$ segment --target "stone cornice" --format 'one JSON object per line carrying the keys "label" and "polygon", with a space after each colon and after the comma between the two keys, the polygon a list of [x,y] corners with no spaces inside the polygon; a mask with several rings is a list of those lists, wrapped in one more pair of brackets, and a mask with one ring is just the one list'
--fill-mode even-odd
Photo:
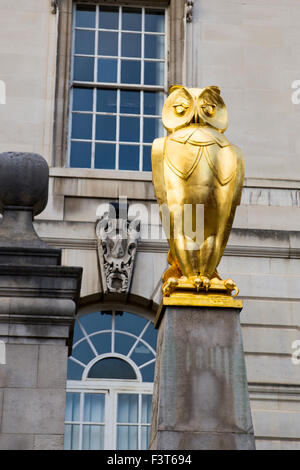
{"label": "stone cornice", "polygon": [[0,297],[11,297],[15,298],[20,297],[28,297],[53,299],[66,299],[74,301],[77,305],[79,299],[81,279],[82,275],[82,268],[49,266],[26,266],[0,265]]}
{"label": "stone cornice", "polygon": [[[285,258],[286,259],[300,259],[300,247],[298,248],[269,246],[245,245],[228,245],[223,256],[250,257]],[[96,239],[82,239],[60,238],[43,238],[50,245],[61,248],[66,249],[91,250],[97,250],[97,243]],[[146,241],[144,240],[139,243],[137,250],[139,252],[168,253],[168,246],[167,242],[159,241],[158,242],[152,241]]]}

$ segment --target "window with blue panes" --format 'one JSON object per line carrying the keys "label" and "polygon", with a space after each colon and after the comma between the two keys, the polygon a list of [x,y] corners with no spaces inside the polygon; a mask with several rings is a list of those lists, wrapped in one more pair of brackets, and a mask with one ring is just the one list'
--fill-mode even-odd
{"label": "window with blue panes", "polygon": [[151,321],[128,312],[112,311],[108,312],[97,312],[79,317],[75,323],[72,354],[68,361],[68,373],[65,427],[65,449],[88,450],[99,450],[106,449],[129,450],[147,449],[149,441],[157,333]]}
{"label": "window with blue panes", "polygon": [[166,47],[165,10],[157,8],[99,5],[90,5],[77,3],[74,8],[73,31],[73,63],[72,67],[69,153],[68,161],[70,167],[143,171],[151,171],[151,145],[154,139],[165,135],[160,119],[164,98],[164,93],[166,82]]}

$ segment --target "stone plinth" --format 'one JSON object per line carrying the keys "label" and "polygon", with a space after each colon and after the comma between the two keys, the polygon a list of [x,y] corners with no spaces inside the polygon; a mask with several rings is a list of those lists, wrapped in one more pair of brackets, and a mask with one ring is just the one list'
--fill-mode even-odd
{"label": "stone plinth", "polygon": [[38,237],[33,226],[33,218],[46,207],[48,192],[48,165],[40,155],[8,152],[0,155],[0,212],[4,214],[0,226],[0,340],[4,341],[6,349],[6,364],[0,364],[0,450],[41,449],[63,449],[67,364],[68,353],[71,347],[74,322],[79,298],[82,272],[82,268],[61,266],[61,250],[50,247]]}
{"label": "stone plinth", "polygon": [[150,446],[151,450],[238,449],[254,449],[255,445],[248,393],[246,372],[239,317],[240,309],[234,308],[194,307],[177,307],[168,306],[159,328],[154,388]]}

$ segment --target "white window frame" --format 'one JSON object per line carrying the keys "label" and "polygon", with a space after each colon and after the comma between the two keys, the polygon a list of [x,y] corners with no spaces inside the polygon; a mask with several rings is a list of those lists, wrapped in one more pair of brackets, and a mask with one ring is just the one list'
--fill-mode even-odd
{"label": "white window frame", "polygon": [[[141,423],[141,411],[142,395],[153,395],[153,384],[133,381],[129,380],[118,381],[118,380],[87,379],[86,381],[68,381],[67,386],[67,393],[81,393],[80,400],[80,421],[72,422],[66,420],[65,424],[77,424],[80,426],[79,435],[79,450],[82,450],[82,430],[84,424],[93,425],[94,423],[88,423],[81,421],[83,414],[83,393],[97,393],[105,394],[105,406],[104,429],[104,450],[115,450],[117,446],[117,397],[119,393],[134,394],[138,394],[139,398],[139,423],[127,423],[132,426],[138,426],[138,448],[141,449],[141,430],[142,426],[150,427],[150,424],[145,423]],[[126,426],[126,422],[121,424]]]}
{"label": "white window frame", "polygon": [[[69,95],[68,137],[66,167],[71,168],[70,164],[71,150],[71,142],[91,142],[91,165],[88,169],[95,169],[95,149],[96,143],[111,144],[116,144],[115,155],[115,168],[110,170],[125,172],[129,170],[119,170],[119,149],[120,143],[126,145],[137,145],[137,142],[120,142],[120,115],[120,90],[132,90],[141,92],[140,109],[140,114],[126,114],[126,116],[140,118],[139,162],[139,170],[131,170],[148,174],[152,172],[143,170],[143,145],[151,147],[152,143],[143,143],[143,118],[159,118],[162,116],[154,115],[143,115],[144,104],[143,101],[144,91],[155,91],[164,93],[167,97],[168,89],[168,40],[168,8],[154,5],[151,6],[127,5],[121,2],[115,3],[87,2],[86,5],[96,5],[96,28],[87,28],[75,27],[75,14],[76,4],[81,4],[80,0],[73,2],[72,17],[72,38]],[[94,60],[94,81],[90,82],[73,80],[75,49],[75,29],[89,30],[97,32],[100,30],[99,26],[99,6],[110,6],[119,7],[119,21],[118,30],[100,28],[103,32],[118,32],[118,56],[105,56],[106,59],[117,59],[117,82],[113,83],[101,82],[97,82],[97,60]],[[144,85],[144,39],[145,33],[144,22],[146,9],[163,10],[165,14],[165,28],[164,33],[154,32],[150,33],[154,35],[163,35],[165,38],[165,54],[163,59],[156,59],[146,58],[146,61],[159,62],[164,63],[164,85]],[[72,117],[73,109],[73,89],[77,86],[89,88],[93,88],[92,134],[92,140],[78,139],[71,138]],[[117,112],[113,113],[116,117],[116,137],[115,141],[102,141],[96,140],[96,116],[105,114],[96,111],[96,93],[99,88],[113,89],[117,90]],[[133,7],[142,8],[142,28],[141,57],[137,58],[121,56],[121,36],[120,32],[134,33],[134,31],[121,30],[122,7],[128,8]],[[124,84],[120,82],[121,74],[121,60],[141,60],[141,84]],[[97,58],[98,44],[98,33],[95,36],[95,50],[93,55],[77,54],[80,56]],[[89,110],[86,114],[92,114]],[[163,134],[166,135],[165,129]],[[104,169],[101,171],[108,171]]]}
{"label": "white window frame", "polygon": [[[78,324],[83,336],[74,343],[74,348],[83,341],[87,341],[93,351],[95,356],[86,365],[71,356],[70,359],[84,367],[82,376],[82,380],[67,380],[66,393],[81,393],[80,398],[80,417],[79,421],[65,421],[65,424],[79,425],[79,450],[81,450],[83,441],[82,437],[83,429],[83,425],[102,425],[99,423],[89,423],[83,421],[83,393],[101,393],[105,394],[104,441],[104,450],[112,450],[117,448],[117,397],[119,393],[135,394],[139,395],[139,423],[129,423],[127,425],[138,426],[138,446],[140,449],[141,443],[141,430],[142,426],[151,426],[146,423],[141,423],[141,405],[142,401],[141,396],[146,394],[153,395],[153,382],[143,382],[141,369],[154,362],[156,357],[156,352],[150,344],[143,340],[143,336],[151,324],[150,320],[145,319],[145,325],[138,335],[125,331],[117,329],[115,323],[115,317],[116,311],[112,310],[112,320],[111,329],[105,329],[91,333],[87,333],[86,329],[80,321],[80,316]],[[88,378],[89,371],[94,364],[105,358],[113,358],[116,357],[128,363],[133,369],[136,375],[137,379],[100,379]],[[112,333],[111,351],[103,354],[99,355],[90,340],[93,336],[102,333]],[[140,366],[131,359],[131,356],[138,344],[144,344],[153,353],[154,357]],[[115,334],[124,334],[135,339],[127,355],[125,355],[115,352]],[[126,423],[119,423],[125,426]]]}

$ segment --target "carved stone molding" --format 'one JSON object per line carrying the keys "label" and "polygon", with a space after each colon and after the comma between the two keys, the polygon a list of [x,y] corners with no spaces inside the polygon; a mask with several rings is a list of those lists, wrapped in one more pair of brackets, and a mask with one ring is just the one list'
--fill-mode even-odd
{"label": "carved stone molding", "polygon": [[104,293],[127,293],[129,292],[133,271],[137,245],[140,235],[140,221],[136,219],[132,221],[122,218],[111,218],[107,211],[98,221],[96,227],[96,233],[98,241],[98,249],[99,261],[103,290]]}

